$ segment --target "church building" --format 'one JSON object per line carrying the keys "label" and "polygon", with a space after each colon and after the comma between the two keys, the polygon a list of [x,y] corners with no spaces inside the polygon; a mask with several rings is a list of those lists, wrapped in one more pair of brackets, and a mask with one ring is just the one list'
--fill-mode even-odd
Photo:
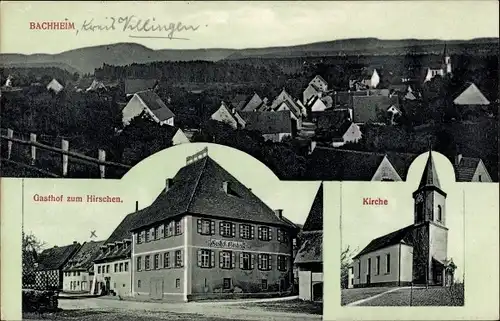
{"label": "church building", "polygon": [[431,152],[430,151],[418,189],[413,193],[414,203],[414,224],[408,226],[373,240],[360,252],[353,259],[353,272],[354,276],[353,287],[386,286],[402,286],[412,284],[439,285],[443,286],[453,284],[455,265],[447,255],[448,231],[446,224],[446,200],[447,194],[441,189]]}

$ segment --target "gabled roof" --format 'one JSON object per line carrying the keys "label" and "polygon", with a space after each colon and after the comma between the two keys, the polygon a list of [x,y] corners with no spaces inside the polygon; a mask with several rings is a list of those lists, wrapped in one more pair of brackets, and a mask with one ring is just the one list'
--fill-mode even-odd
{"label": "gabled roof", "polygon": [[124,86],[125,94],[134,94],[140,91],[150,90],[153,89],[158,82],[156,79],[125,79],[124,82]]}
{"label": "gabled roof", "polygon": [[[173,179],[172,185],[168,191],[163,190],[151,205],[137,213],[137,218],[133,225],[133,229],[139,229],[189,213],[196,215],[202,215],[221,218],[226,218],[285,226],[291,228],[296,228],[291,223],[277,217],[273,211],[247,188],[218,164],[210,156],[206,156],[189,164],[179,170]],[[231,193],[225,193],[222,182],[228,182]]]}
{"label": "gabled roof", "polygon": [[253,111],[257,109],[262,105],[263,101],[256,92],[250,99],[243,107],[244,108],[240,111],[247,112]]}
{"label": "gabled roof", "polygon": [[373,177],[383,158],[384,154],[337,149],[335,148],[316,147],[308,159],[306,167],[306,177],[311,180],[335,180],[340,181],[344,180],[361,181],[370,181]]}
{"label": "gabled roof", "polygon": [[480,158],[466,157],[462,157],[458,163],[454,163],[453,167],[454,167],[457,182],[470,182],[474,175],[481,160]]}
{"label": "gabled roof", "polygon": [[253,130],[261,132],[263,134],[264,134],[292,133],[292,123],[291,116],[289,111],[254,111],[252,112],[239,112],[239,115],[244,119],[245,123],[245,128],[249,130]]}
{"label": "gabled roof", "polygon": [[249,98],[248,99],[248,95],[242,94],[238,94],[232,99],[231,104],[236,110],[241,110],[246,104]]}
{"label": "gabled roof", "polygon": [[311,84],[312,83],[314,79],[318,79],[324,83],[326,85],[328,85],[327,81],[320,75],[316,75],[310,82],[309,84]]}
{"label": "gabled roof", "polygon": [[47,84],[47,89],[53,89],[57,91],[59,91],[63,89],[64,87],[58,80],[54,78]]}
{"label": "gabled roof", "polygon": [[[127,239],[132,239],[132,235],[131,230],[134,225],[139,217],[139,213],[142,211],[139,211],[128,214],[122,221],[115,229],[107,240],[102,245],[112,244],[116,242],[121,242]],[[130,247],[124,248],[120,251],[114,251],[110,252],[106,251],[104,252],[100,252],[98,256],[93,261],[116,259],[115,258],[129,257],[131,253],[131,245]]]}
{"label": "gabled roof", "polygon": [[351,77],[348,79],[353,80],[358,80],[358,81],[367,79],[371,79],[371,78],[373,74],[376,70],[376,68],[372,67],[363,67],[363,68],[356,70],[353,71]]}
{"label": "gabled roof", "polygon": [[271,105],[271,109],[275,110],[276,109],[284,102],[286,102],[287,106],[289,106],[290,110],[297,116],[300,116],[301,112],[301,110],[299,106],[297,106],[296,102],[292,97],[291,95],[286,92],[285,88],[283,88],[283,89],[279,95],[274,99]]}
{"label": "gabled roof", "polygon": [[175,116],[174,114],[166,105],[157,94],[149,90],[138,92],[136,94],[145,104],[150,110],[159,120],[159,121],[163,121],[171,118]]}
{"label": "gabled roof", "polygon": [[314,115],[317,119],[317,129],[326,129],[337,132],[341,137],[347,130],[351,124],[350,117],[350,113],[348,109],[331,109],[321,112],[315,112]]}
{"label": "gabled roof", "polygon": [[388,108],[392,105],[399,106],[399,100],[397,96],[390,97],[379,95],[374,95],[370,96],[352,96],[353,121],[356,123],[379,122],[379,113],[386,112]]}
{"label": "gabled roof", "polygon": [[317,263],[322,263],[323,259],[322,260],[323,231],[315,231],[311,232],[306,232],[302,234],[302,245],[298,251],[294,260],[294,264]]}
{"label": "gabled roof", "polygon": [[76,242],[70,245],[59,247],[55,247],[44,250],[38,257],[37,261],[38,265],[38,270],[57,270],[62,269],[65,264],[80,247],[80,244]]}
{"label": "gabled roof", "polygon": [[353,259],[356,259],[363,255],[386,247],[398,244],[402,242],[409,245],[413,245],[413,231],[416,226],[412,224],[403,228],[382,236],[372,240],[363,250],[353,257]]}
{"label": "gabled roof", "polygon": [[67,262],[64,268],[65,271],[74,270],[89,270],[93,264],[94,259],[99,255],[100,247],[106,241],[91,241],[89,242],[85,242],[71,259]]}
{"label": "gabled roof", "polygon": [[470,85],[459,95],[454,99],[453,103],[457,105],[488,105],[491,103],[490,102],[477,87],[474,83],[470,83]]}
{"label": "gabled roof", "polygon": [[323,183],[321,183],[315,197],[310,210],[303,227],[303,231],[316,231],[323,230]]}

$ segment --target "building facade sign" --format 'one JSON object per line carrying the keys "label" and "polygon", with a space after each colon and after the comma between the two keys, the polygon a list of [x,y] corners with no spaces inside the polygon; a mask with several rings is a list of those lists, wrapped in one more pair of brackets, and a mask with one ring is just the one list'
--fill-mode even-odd
{"label": "building facade sign", "polygon": [[224,248],[228,248],[240,250],[244,250],[248,248],[247,244],[244,242],[236,241],[232,241],[216,239],[211,239],[207,241],[209,247]]}

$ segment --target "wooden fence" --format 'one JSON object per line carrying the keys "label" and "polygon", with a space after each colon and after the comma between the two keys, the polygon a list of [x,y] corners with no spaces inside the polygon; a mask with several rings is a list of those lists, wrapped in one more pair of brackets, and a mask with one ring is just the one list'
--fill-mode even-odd
{"label": "wooden fence", "polygon": [[[36,171],[44,175],[54,177],[68,177],[68,167],[70,158],[78,162],[87,164],[91,166],[99,166],[99,178],[105,178],[109,167],[125,171],[131,168],[131,166],[115,162],[106,161],[106,151],[98,148],[98,158],[95,158],[75,152],[69,150],[69,141],[65,139],[61,139],[61,146],[60,148],[41,143],[37,141],[37,135],[34,133],[30,133],[29,140],[21,138],[15,138],[13,129],[7,129],[7,134],[0,135],[2,142],[2,152],[5,140],[7,146],[5,157],[0,158],[2,162],[27,168],[27,169]],[[37,156],[38,149],[55,154],[59,154],[61,158],[60,165],[60,170],[57,174],[45,169],[38,167]],[[17,160],[13,159],[14,144],[22,146],[26,146],[30,148],[28,164],[20,162]]]}

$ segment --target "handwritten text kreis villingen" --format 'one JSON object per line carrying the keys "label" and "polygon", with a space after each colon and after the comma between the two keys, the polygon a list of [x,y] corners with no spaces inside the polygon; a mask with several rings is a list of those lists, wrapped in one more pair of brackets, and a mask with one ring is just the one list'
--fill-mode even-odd
{"label": "handwritten text kreis villingen", "polygon": [[175,37],[175,33],[186,31],[197,31],[201,26],[185,25],[181,22],[164,24],[155,23],[156,19],[155,18],[141,19],[132,14],[131,16],[119,17],[106,17],[107,23],[101,24],[94,23],[94,18],[84,21],[81,27],[77,32],[82,31],[112,31],[116,30],[138,32],[166,32],[165,38],[174,39],[180,39],[189,40],[186,38],[181,38]]}

